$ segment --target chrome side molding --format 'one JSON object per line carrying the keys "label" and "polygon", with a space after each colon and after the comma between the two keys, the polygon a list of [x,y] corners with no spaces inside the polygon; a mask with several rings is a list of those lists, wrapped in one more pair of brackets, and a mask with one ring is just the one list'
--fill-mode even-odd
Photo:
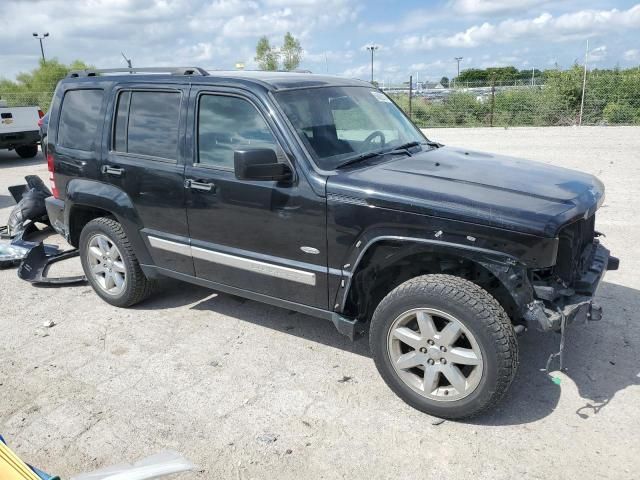
{"label": "chrome side molding", "polygon": [[311,286],[316,286],[316,274],[312,272],[292,268],[224,253],[159,238],[158,237],[148,236],[150,245],[154,248],[182,255],[191,256],[199,259],[226,266],[286,280]]}

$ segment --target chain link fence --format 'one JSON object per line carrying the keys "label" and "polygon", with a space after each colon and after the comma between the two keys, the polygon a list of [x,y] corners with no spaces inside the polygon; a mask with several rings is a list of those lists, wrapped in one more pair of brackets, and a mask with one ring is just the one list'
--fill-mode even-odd
{"label": "chain link fence", "polygon": [[386,85],[383,89],[412,119],[419,127],[541,126],[592,125],[640,125],[640,69],[620,71],[594,71],[588,73],[583,87],[583,71],[578,68],[566,71],[547,72],[543,77],[529,81],[469,82],[447,85],[430,82],[416,83],[393,86]]}
{"label": "chain link fence", "polygon": [[49,108],[54,92],[53,90],[46,91],[13,92],[0,91],[0,105],[15,106],[37,106],[41,109],[46,112]]}

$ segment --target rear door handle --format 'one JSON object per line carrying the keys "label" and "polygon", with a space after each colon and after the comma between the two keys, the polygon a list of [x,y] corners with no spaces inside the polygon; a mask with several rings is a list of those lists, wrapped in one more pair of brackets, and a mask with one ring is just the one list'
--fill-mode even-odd
{"label": "rear door handle", "polygon": [[187,179],[185,182],[185,187],[193,190],[210,192],[208,191],[215,191],[215,183],[210,183],[202,182],[191,179]]}
{"label": "rear door handle", "polygon": [[105,165],[102,168],[102,173],[108,175],[120,177],[124,174],[125,170],[121,168]]}

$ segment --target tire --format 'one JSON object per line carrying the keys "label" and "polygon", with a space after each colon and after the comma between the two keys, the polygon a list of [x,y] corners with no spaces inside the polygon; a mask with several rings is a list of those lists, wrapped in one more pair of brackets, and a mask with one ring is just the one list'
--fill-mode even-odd
{"label": "tire", "polygon": [[416,277],[398,286],[381,301],[373,315],[370,331],[370,348],[377,368],[387,385],[407,404],[427,414],[448,419],[461,419],[474,416],[496,405],[506,392],[515,376],[518,364],[518,345],[513,327],[508,316],[497,300],[486,291],[472,282],[455,276],[437,274]]}
{"label": "tire", "polygon": [[[119,307],[130,307],[148,298],[153,292],[156,286],[156,282],[147,278],[144,274],[140,266],[129,241],[120,224],[112,218],[102,217],[90,220],[81,231],[79,244],[81,263],[87,279],[97,294],[109,304]],[[108,252],[109,257],[103,256],[99,258],[101,252]],[[121,282],[117,282],[117,278],[121,278]]]}
{"label": "tire", "polygon": [[32,158],[36,156],[38,152],[38,146],[36,145],[23,145],[15,148],[16,153],[22,158]]}

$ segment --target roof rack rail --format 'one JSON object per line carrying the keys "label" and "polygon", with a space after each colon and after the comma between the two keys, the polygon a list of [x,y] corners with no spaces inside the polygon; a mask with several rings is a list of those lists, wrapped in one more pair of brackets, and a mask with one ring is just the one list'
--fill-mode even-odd
{"label": "roof rack rail", "polygon": [[208,76],[209,74],[205,69],[198,67],[148,67],[144,68],[122,68],[100,69],[88,69],[72,71],[67,76],[67,78],[90,77],[97,76],[101,74],[120,73],[138,74],[139,73],[167,73],[173,75],[181,75]]}

